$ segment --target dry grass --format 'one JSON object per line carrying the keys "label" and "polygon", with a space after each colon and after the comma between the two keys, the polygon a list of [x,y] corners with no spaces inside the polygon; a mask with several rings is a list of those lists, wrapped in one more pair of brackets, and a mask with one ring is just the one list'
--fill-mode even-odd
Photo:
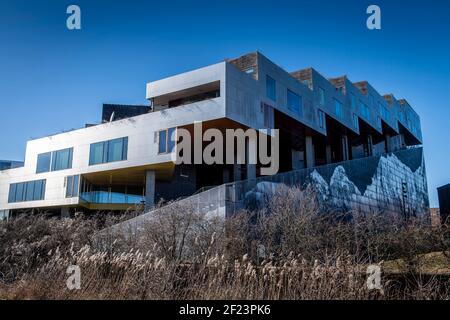
{"label": "dry grass", "polygon": [[[0,224],[0,298],[5,299],[450,299],[450,277],[438,277],[432,272],[423,274],[423,261],[439,261],[439,272],[449,267],[449,260],[443,253],[448,251],[445,226],[432,227],[420,219],[405,221],[398,218],[375,213],[371,215],[326,213],[318,206],[313,191],[293,188],[283,188],[259,212],[243,212],[227,220],[200,214],[191,208],[173,206],[156,214],[145,225],[138,238],[129,234],[106,237],[101,244],[92,241],[94,232],[113,222],[82,218],[63,220],[49,219],[39,216],[22,217]],[[367,290],[364,265],[379,263],[389,272],[383,278],[383,292]],[[66,287],[68,275],[65,271],[70,264],[81,268],[81,290],[71,290]],[[401,273],[391,276],[394,261],[402,261]]]}

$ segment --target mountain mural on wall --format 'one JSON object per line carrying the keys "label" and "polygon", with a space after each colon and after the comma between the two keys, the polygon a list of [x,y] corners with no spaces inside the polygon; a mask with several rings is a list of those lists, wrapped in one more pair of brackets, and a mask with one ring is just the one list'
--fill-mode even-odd
{"label": "mountain mural on wall", "polygon": [[[429,204],[425,169],[422,147],[409,149],[374,157],[358,159],[304,170],[304,174],[298,175],[300,180],[293,183],[304,186],[310,185],[315,189],[320,203],[332,210],[346,211],[355,210],[365,212],[389,212],[396,213],[406,216],[421,216],[429,213]],[[268,199],[267,194],[273,194],[279,182],[259,182],[254,190],[246,194],[246,198],[264,202]],[[259,206],[264,205],[260,202]]]}

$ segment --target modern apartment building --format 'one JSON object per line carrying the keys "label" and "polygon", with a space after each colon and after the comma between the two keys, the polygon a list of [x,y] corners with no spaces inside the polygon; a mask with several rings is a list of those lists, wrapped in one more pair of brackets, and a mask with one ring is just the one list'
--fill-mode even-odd
{"label": "modern apartment building", "polygon": [[244,56],[148,83],[146,94],[149,104],[145,106],[104,105],[102,123],[86,125],[84,128],[28,141],[23,167],[0,170],[0,211],[4,217],[19,211],[36,208],[66,215],[74,211],[121,210],[142,206],[149,208],[160,199],[170,200],[191,195],[203,188],[260,176],[261,165],[231,164],[185,164],[175,165],[171,157],[175,142],[172,134],[178,127],[194,132],[194,122],[202,122],[203,129],[216,128],[222,131],[229,128],[279,129],[279,172],[286,172],[390,153],[423,143],[419,116],[405,99],[397,99],[391,94],[382,96],[366,81],[352,82],[346,77],[327,79],[312,68],[289,72],[284,70],[258,51]]}

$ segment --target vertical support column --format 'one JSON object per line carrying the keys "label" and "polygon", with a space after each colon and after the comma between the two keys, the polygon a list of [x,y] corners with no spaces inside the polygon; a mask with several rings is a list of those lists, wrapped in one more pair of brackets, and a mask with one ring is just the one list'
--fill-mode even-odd
{"label": "vertical support column", "polygon": [[237,163],[233,164],[233,181],[237,181],[242,180],[241,174],[242,174],[241,168],[241,164],[235,164]]}
{"label": "vertical support column", "polygon": [[145,200],[145,211],[149,211],[150,210],[154,207],[155,201],[155,186],[156,182],[155,175],[155,171],[150,170],[146,172],[146,179]]}
{"label": "vertical support column", "polygon": [[348,139],[347,135],[342,135],[341,139],[342,155],[343,159],[341,160],[345,161],[349,160],[349,154],[348,143]]}
{"label": "vertical support column", "polygon": [[314,167],[315,163],[314,147],[313,146],[312,136],[306,136],[305,138],[305,142],[306,162],[306,166],[307,168],[311,168]]}
{"label": "vertical support column", "polygon": [[331,164],[332,162],[332,153],[331,146],[328,144],[326,144],[326,162],[327,164]]}
{"label": "vertical support column", "polygon": [[69,208],[65,207],[62,207],[61,210],[61,218],[70,218],[70,213]]}
{"label": "vertical support column", "polygon": [[373,146],[372,137],[369,133],[367,136],[367,152],[368,152],[367,156],[372,156],[373,154]]}

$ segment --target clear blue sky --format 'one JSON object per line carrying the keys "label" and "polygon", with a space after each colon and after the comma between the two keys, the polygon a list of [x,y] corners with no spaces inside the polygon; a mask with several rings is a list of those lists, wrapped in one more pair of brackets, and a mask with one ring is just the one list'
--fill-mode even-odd
{"label": "clear blue sky", "polygon": [[[369,1],[300,1],[224,1],[147,1],[77,0],[0,0],[0,159],[23,160],[26,141],[32,137],[40,137],[100,120],[101,103],[145,103],[145,86],[146,82],[214,63],[252,51],[258,50],[287,70],[313,66],[327,78],[346,74],[352,81],[367,80],[381,93],[392,93],[398,98],[406,98],[421,116],[431,204],[437,206],[436,187],[450,182],[450,1]],[[366,9],[369,4],[378,4],[382,11],[382,31],[370,31],[365,27]],[[71,4],[80,5],[82,13],[82,31],[69,31],[66,27],[66,7]]]}

